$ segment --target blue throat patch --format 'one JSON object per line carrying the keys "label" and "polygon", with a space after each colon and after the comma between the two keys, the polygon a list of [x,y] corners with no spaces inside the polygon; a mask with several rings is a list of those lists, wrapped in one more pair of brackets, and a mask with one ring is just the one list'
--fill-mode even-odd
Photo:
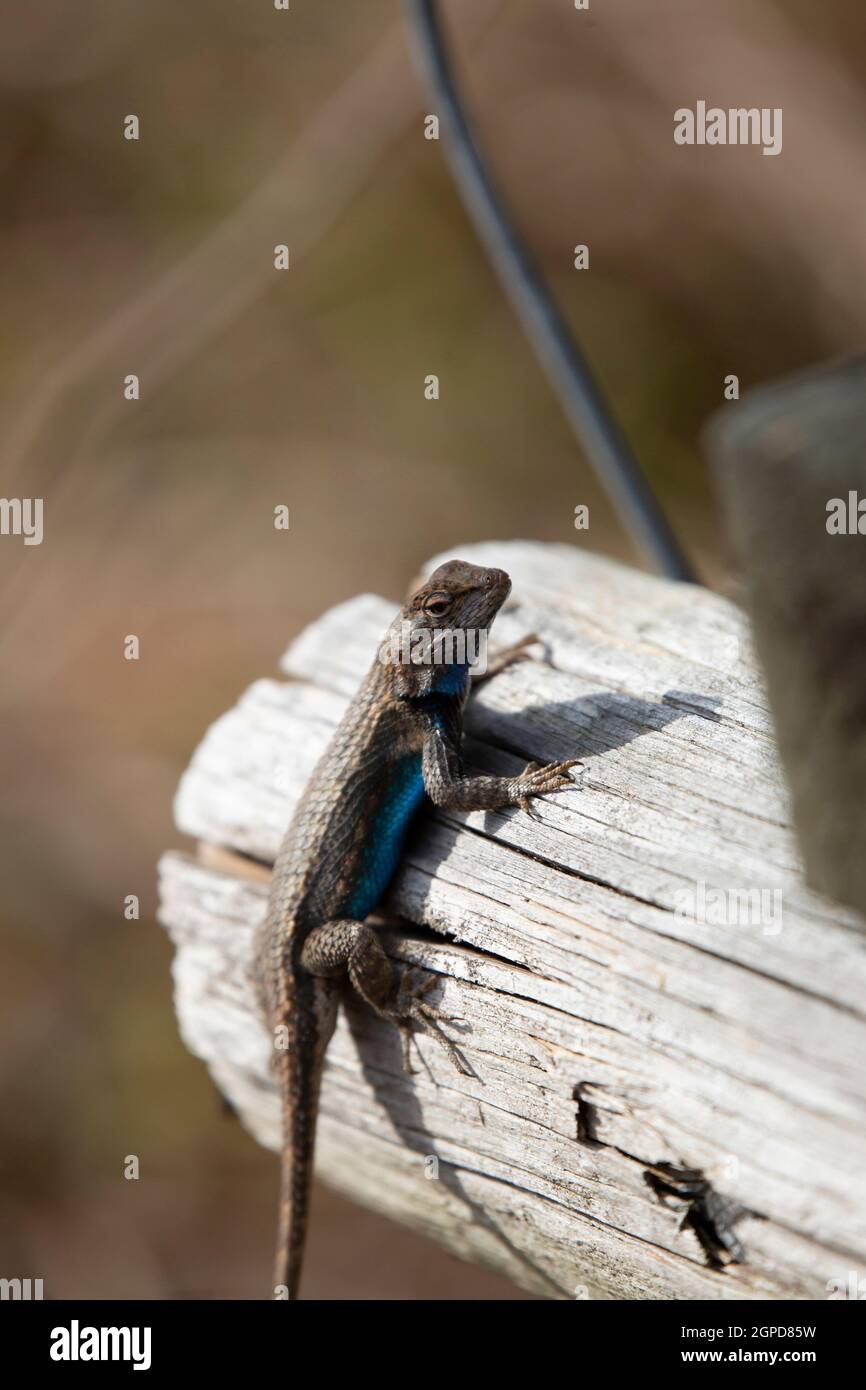
{"label": "blue throat patch", "polygon": [[456,663],[442,667],[441,673],[434,678],[433,690],[439,694],[456,696],[463,693],[469,676],[469,668],[467,663],[457,664]]}

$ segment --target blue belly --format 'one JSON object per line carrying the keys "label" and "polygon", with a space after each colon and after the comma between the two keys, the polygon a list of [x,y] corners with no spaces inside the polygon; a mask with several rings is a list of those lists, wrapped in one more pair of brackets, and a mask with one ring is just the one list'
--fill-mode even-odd
{"label": "blue belly", "polygon": [[411,819],[425,796],[421,759],[419,755],[406,758],[395,767],[371,827],[360,864],[353,894],[347,906],[347,915],[356,920],[362,920],[371,913],[379,901],[397,866]]}

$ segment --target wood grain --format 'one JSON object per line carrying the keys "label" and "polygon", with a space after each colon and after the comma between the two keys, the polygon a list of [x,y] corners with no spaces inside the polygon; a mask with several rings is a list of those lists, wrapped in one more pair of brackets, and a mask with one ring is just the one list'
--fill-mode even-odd
{"label": "wood grain", "polygon": [[[322,1104],[318,1173],[341,1191],[546,1295],[584,1298],[826,1298],[828,1281],[866,1272],[866,940],[861,919],[808,891],[803,883],[764,696],[741,613],[719,596],[654,578],[568,547],[489,543],[459,549],[461,557],[507,568],[514,593],[494,632],[504,644],[533,629],[545,640],[535,659],[509,669],[476,692],[468,720],[470,762],[479,769],[512,773],[530,759],[584,758],[579,786],[539,803],[540,824],[516,812],[422,814],[384,908],[388,952],[440,975],[435,993],[474,1075],[460,1077],[425,1036],[416,1075],[402,1075],[397,1034],[349,1002],[330,1051]],[[248,974],[253,929],[264,910],[267,872],[295,800],[393,613],[394,604],[365,595],[327,613],[292,645],[281,663],[288,680],[260,680],[209,730],[182,781],[176,803],[177,826],[201,842],[198,858],[169,852],[161,863],[161,918],[174,940],[176,1005],[182,1033],[260,1143],[278,1147],[278,1105],[268,1070],[269,1038],[256,1015]],[[749,1255],[747,1264],[711,1269],[679,1202],[661,1202],[645,1181],[646,1166],[665,1160],[701,1167],[718,1190],[750,1210],[737,1229]],[[763,916],[751,925],[740,906],[722,922],[701,908],[714,892],[765,893]]]}

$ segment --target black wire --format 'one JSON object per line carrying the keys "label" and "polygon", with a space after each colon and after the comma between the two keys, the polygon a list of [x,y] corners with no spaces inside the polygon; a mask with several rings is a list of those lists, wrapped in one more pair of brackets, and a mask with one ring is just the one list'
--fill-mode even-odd
{"label": "black wire", "polygon": [[572,427],[629,532],[659,571],[674,579],[696,582],[696,577],[658,501],[607,404],[570,329],[513,228],[496,193],[463,110],[434,0],[404,0],[420,61],[429,81],[446,134],[445,147],[451,170],[465,206]]}

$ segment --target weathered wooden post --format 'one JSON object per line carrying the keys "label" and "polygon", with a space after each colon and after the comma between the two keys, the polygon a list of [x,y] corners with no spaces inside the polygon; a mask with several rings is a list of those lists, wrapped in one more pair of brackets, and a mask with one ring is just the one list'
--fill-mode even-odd
{"label": "weathered wooden post", "polygon": [[[385,907],[389,952],[441,975],[441,1004],[474,1075],[460,1077],[422,1036],[423,1071],[406,1077],[393,1031],[351,1006],[332,1044],[324,1087],[318,1163],[320,1175],[341,1191],[437,1239],[465,1258],[495,1266],[529,1290],[562,1297],[715,1298],[823,1297],[854,1268],[866,1273],[866,946],[860,918],[811,893],[803,884],[765,698],[740,610],[715,594],[645,575],[570,547],[489,543],[453,552],[512,573],[513,595],[494,632],[503,644],[535,629],[546,651],[485,684],[472,700],[470,755],[480,768],[502,772],[574,754],[586,761],[580,786],[539,804],[540,824],[516,812],[423,815]],[[175,943],[176,1006],[182,1033],[261,1144],[278,1147],[278,1104],[268,1071],[269,1039],[255,1010],[248,972],[254,927],[263,912],[269,867],[297,796],[395,606],[367,595],[327,613],[292,645],[282,662],[288,681],[260,680],[208,732],[180,785],[177,824],[199,840],[198,856],[168,853],[161,863],[162,918]],[[748,1262],[714,1269],[684,1217],[685,1202],[661,1199],[646,1180],[649,1168],[665,1161],[701,1168],[716,1190],[749,1210],[736,1229]]]}

